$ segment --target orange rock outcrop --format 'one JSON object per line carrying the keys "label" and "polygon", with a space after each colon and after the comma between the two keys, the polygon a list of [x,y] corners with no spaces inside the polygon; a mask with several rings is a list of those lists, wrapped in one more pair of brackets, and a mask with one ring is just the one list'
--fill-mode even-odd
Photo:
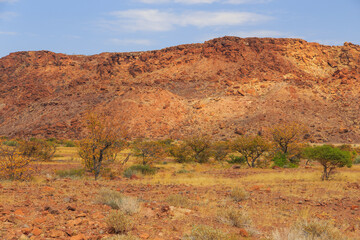
{"label": "orange rock outcrop", "polygon": [[212,134],[217,139],[229,138],[235,136],[238,129],[245,129],[248,133],[262,131],[281,121],[299,121],[310,127],[313,142],[360,142],[360,46],[349,43],[339,46],[326,46],[297,39],[249,38],[224,37],[211,40],[201,44],[182,45],[155,51],[127,53],[103,53],[98,55],[88,56],[58,54],[48,51],[26,52],[16,52],[0,59],[0,135],[70,138],[78,138],[81,131],[81,118],[87,110],[94,109],[104,112],[116,122],[123,124],[132,137],[167,138],[181,138],[196,129]]}

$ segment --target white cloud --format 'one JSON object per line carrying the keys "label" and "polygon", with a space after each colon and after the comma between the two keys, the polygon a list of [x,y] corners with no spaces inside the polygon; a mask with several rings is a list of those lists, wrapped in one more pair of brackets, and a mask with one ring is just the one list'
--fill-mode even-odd
{"label": "white cloud", "polygon": [[0,12],[0,20],[6,20],[4,21],[10,20],[17,16],[18,16],[18,14],[14,12]]}
{"label": "white cloud", "polygon": [[110,28],[114,30],[119,29],[117,28],[133,31],[166,31],[172,29],[173,25],[171,22],[174,16],[170,13],[166,12],[161,12],[155,9],[141,10],[133,9],[135,10],[131,10],[112,12],[111,14],[116,20],[105,22],[106,25],[108,23]]}
{"label": "white cloud", "polygon": [[109,42],[113,43],[111,44],[122,45],[140,45],[149,46],[153,44],[152,41],[151,41],[147,39],[120,39],[112,38],[114,39],[109,39]]}
{"label": "white cloud", "polygon": [[253,13],[245,12],[192,12],[182,16],[179,20],[179,25],[184,26],[188,26],[190,25],[198,27],[221,26],[234,26],[254,23],[266,21],[271,19],[270,17],[263,15]]}
{"label": "white cloud", "polygon": [[1,2],[14,3],[18,1],[19,0],[0,0],[0,4]]}
{"label": "white cloud", "polygon": [[17,33],[15,32],[8,32],[0,31],[0,35],[17,35]]}
{"label": "white cloud", "polygon": [[119,11],[113,12],[109,15],[116,19],[104,21],[100,25],[114,31],[124,30],[133,31],[168,31],[173,29],[178,26],[184,27],[189,26],[201,27],[238,26],[248,24],[252,24],[271,20],[272,18],[264,15],[247,12],[227,11],[210,12],[200,11],[192,11],[180,14],[172,12],[153,9],[142,10],[132,9],[134,10]]}
{"label": "white cloud", "polygon": [[210,4],[214,3],[231,4],[253,4],[264,3],[272,1],[273,0],[137,0],[143,3],[152,4],[174,3],[191,4]]}

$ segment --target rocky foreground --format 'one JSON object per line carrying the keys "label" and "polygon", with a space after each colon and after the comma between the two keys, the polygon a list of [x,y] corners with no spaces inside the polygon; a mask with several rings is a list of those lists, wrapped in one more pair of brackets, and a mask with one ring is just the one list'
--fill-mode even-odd
{"label": "rocky foreground", "polygon": [[167,138],[180,138],[188,134],[196,128],[211,134],[218,139],[228,138],[240,134],[263,131],[280,121],[299,121],[310,127],[312,142],[333,142],[360,143],[360,46],[349,43],[339,46],[326,46],[297,39],[248,38],[224,37],[202,43],[177,46],[155,51],[128,53],[103,53],[98,55],[88,56],[57,54],[49,51],[27,52],[17,52],[0,59],[0,135],[72,138],[77,138],[81,130],[81,119],[84,113],[90,109],[102,111],[115,121],[124,125],[132,137]]}

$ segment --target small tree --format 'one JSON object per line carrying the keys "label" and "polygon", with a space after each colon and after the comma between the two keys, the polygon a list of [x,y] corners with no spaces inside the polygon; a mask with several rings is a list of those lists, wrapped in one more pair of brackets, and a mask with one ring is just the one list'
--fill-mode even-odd
{"label": "small tree", "polygon": [[113,154],[121,150],[124,146],[123,141],[118,141],[119,133],[110,124],[105,122],[105,118],[99,114],[92,112],[87,114],[84,123],[84,127],[86,131],[86,137],[80,141],[78,154],[82,158],[85,169],[93,173],[96,181],[97,180],[103,166],[103,163],[113,159]]}
{"label": "small tree", "polygon": [[172,145],[169,151],[170,155],[174,157],[177,163],[184,163],[189,162],[193,159],[191,157],[192,153],[192,149],[185,143],[183,142],[181,143]]}
{"label": "small tree", "polygon": [[228,142],[222,141],[218,141],[220,142],[215,142],[212,147],[212,153],[215,160],[219,162],[223,162],[226,158],[227,156],[230,152],[230,147]]}
{"label": "small tree", "polygon": [[209,136],[205,135],[201,135],[197,136],[194,136],[189,138],[185,140],[186,145],[190,147],[190,148],[193,152],[193,157],[194,161],[201,163],[205,163],[206,161],[207,163],[210,158],[211,154],[211,145],[212,147],[211,141]]}
{"label": "small tree", "polygon": [[28,157],[23,155],[21,151],[16,147],[12,147],[1,145],[0,146],[0,177],[3,178],[11,180],[24,180],[28,179],[31,175],[31,170],[30,166],[31,158]]}
{"label": "small tree", "polygon": [[19,150],[24,156],[40,161],[51,161],[55,154],[56,150],[56,145],[54,142],[37,139],[33,138],[28,141],[21,141],[20,143]]}
{"label": "small tree", "polygon": [[304,150],[304,156],[305,156],[310,159],[318,161],[323,167],[322,181],[323,180],[328,180],[329,178],[336,168],[340,168],[346,166],[351,168],[352,164],[350,153],[328,145],[322,145],[324,146],[309,147]]}
{"label": "small tree", "polygon": [[149,141],[137,140],[136,142],[135,140],[133,147],[133,151],[135,152],[135,156],[136,156],[142,159],[142,165],[147,165],[151,163],[157,159],[164,157],[166,154],[163,145],[157,141]]}
{"label": "small tree", "polygon": [[232,149],[239,152],[245,159],[249,167],[255,167],[255,162],[266,152],[270,149],[270,143],[262,137],[257,135],[258,136],[243,136],[239,137],[232,142]]}
{"label": "small tree", "polygon": [[270,130],[271,136],[277,150],[280,151],[285,154],[288,155],[292,153],[297,153],[301,143],[303,142],[304,136],[307,132],[304,126],[298,123],[294,122],[289,122],[291,123],[285,123],[277,125]]}

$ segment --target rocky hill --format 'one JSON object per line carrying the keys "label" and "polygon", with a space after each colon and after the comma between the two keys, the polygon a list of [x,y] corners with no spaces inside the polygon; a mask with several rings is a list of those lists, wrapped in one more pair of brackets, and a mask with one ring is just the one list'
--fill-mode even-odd
{"label": "rocky hill", "polygon": [[339,46],[326,46],[297,39],[251,38],[224,37],[211,40],[201,44],[180,45],[156,51],[125,53],[103,53],[98,55],[88,56],[58,54],[48,51],[26,52],[16,52],[0,59],[0,135],[70,138],[77,138],[81,130],[81,118],[86,111],[93,109],[104,112],[116,122],[123,124],[132,137],[164,138],[168,137],[179,138],[190,133],[195,129],[200,129],[219,139],[232,137],[238,134],[261,131],[281,121],[300,121],[310,128],[313,142],[360,142],[360,46],[349,43]]}

